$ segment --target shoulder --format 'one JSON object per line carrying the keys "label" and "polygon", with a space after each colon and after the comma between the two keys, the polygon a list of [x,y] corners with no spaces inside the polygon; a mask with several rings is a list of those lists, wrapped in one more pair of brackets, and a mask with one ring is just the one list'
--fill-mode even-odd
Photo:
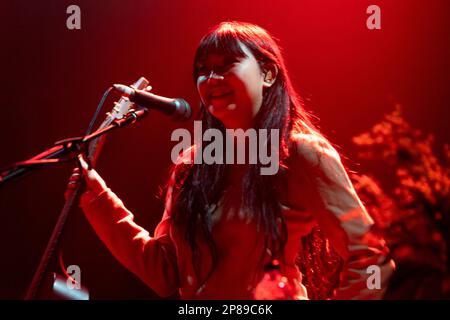
{"label": "shoulder", "polygon": [[326,138],[317,134],[303,133],[296,133],[291,136],[291,142],[293,146],[293,151],[292,155],[296,162],[300,162],[304,165],[315,166],[319,166],[325,161],[336,161],[340,162],[340,156],[338,152],[331,144]]}
{"label": "shoulder", "polygon": [[296,179],[305,178],[309,181],[313,181],[322,185],[336,186],[337,185],[349,185],[349,178],[346,169],[341,160],[340,154],[327,139],[318,134],[298,134],[292,135],[293,149],[291,153],[289,164],[289,170]]}

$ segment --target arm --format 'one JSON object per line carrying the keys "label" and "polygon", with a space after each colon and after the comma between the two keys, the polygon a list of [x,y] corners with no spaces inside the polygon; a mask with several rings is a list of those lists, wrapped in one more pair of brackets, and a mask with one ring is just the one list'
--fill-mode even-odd
{"label": "arm", "polygon": [[[394,269],[393,261],[387,259],[387,249],[382,238],[376,235],[372,230],[374,223],[361,202],[343,166],[338,153],[326,140],[312,135],[298,134],[294,137],[296,147],[296,151],[290,164],[289,201],[294,205],[305,208],[311,212],[335,249],[345,261],[340,284],[335,299],[381,299],[385,291],[390,277]],[[367,269],[371,264],[380,268],[380,289],[368,288],[367,281],[373,272]],[[372,277],[368,282],[372,284]]]}
{"label": "arm", "polygon": [[[167,208],[161,221],[155,231],[154,237],[150,236],[148,232],[133,221],[133,214],[126,209],[122,201],[108,188],[103,180],[95,170],[87,170],[87,164],[80,158],[87,186],[87,190],[80,199],[80,206],[85,213],[86,217],[99,237],[116,259],[137,276],[159,295],[164,297],[173,294],[178,288],[178,273],[175,247],[170,238],[170,218]],[[170,197],[170,191],[167,196]]]}

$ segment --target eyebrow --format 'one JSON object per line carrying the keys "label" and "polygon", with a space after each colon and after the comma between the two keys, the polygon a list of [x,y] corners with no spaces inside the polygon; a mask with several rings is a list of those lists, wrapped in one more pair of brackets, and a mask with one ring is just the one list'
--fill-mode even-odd
{"label": "eyebrow", "polygon": [[[234,55],[227,54],[222,56],[223,58],[221,62],[222,62],[222,64],[226,65],[234,61],[239,61],[245,57],[241,57]],[[208,59],[206,58],[208,57],[206,57],[199,59],[196,63],[196,67],[199,68],[205,66]]]}

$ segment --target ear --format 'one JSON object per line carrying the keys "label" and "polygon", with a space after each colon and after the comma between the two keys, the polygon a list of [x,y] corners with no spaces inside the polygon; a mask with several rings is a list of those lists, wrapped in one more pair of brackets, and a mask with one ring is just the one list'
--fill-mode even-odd
{"label": "ear", "polygon": [[266,89],[267,88],[271,87],[276,80],[278,73],[278,69],[276,65],[272,63],[268,63],[263,66],[263,85]]}

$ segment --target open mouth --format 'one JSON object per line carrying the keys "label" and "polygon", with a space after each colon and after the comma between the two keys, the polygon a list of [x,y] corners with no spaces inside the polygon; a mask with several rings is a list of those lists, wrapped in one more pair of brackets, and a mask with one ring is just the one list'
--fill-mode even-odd
{"label": "open mouth", "polygon": [[209,96],[210,99],[221,99],[232,95],[232,90],[226,89],[217,89],[219,90],[215,90],[210,93]]}

